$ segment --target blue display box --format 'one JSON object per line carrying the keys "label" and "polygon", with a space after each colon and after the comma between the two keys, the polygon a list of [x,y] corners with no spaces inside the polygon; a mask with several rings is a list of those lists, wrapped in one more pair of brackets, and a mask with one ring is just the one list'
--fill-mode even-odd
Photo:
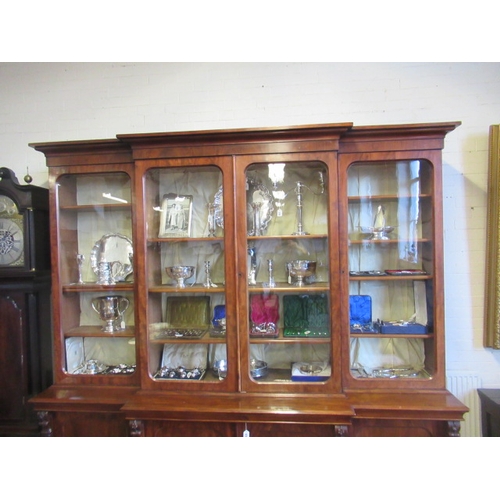
{"label": "blue display box", "polygon": [[383,321],[379,322],[379,327],[380,333],[385,334],[428,334],[428,329],[426,325],[415,323],[386,322]]}
{"label": "blue display box", "polygon": [[364,325],[372,322],[372,301],[371,296],[365,295],[350,295],[349,299],[350,313],[350,325],[357,324]]}

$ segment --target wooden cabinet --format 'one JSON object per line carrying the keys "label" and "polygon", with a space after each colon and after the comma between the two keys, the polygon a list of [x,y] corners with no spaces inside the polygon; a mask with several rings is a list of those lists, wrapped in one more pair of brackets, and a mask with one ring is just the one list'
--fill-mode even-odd
{"label": "wooden cabinet", "polygon": [[481,406],[481,429],[483,437],[500,437],[500,389],[478,389],[478,393]]}
{"label": "wooden cabinet", "polygon": [[441,156],[445,136],[459,124],[449,123],[362,127],[345,124],[193,132],[121,135],[114,140],[32,144],[46,155],[51,189],[54,299],[55,385],[33,400],[48,435],[123,434],[124,422],[132,436],[225,435],[282,436],[456,435],[466,407],[445,390],[442,229]]}

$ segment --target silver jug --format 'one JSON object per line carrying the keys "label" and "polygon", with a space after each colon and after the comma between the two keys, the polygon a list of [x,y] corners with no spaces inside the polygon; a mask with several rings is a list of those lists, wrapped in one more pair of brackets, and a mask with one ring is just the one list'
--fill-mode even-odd
{"label": "silver jug", "polygon": [[123,263],[116,261],[110,262],[102,261],[98,263],[98,270],[97,274],[98,276],[97,284],[102,285],[111,285],[116,284],[116,280],[117,276],[121,275],[124,269]]}

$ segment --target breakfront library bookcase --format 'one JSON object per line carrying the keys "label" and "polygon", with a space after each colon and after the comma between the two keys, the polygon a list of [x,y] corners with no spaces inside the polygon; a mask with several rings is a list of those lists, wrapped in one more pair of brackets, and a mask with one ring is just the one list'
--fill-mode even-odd
{"label": "breakfront library bookcase", "polygon": [[31,400],[46,436],[457,436],[466,407],[445,389],[445,350],[441,157],[446,134],[458,127],[458,122],[380,126],[354,126],[348,123],[269,128],[119,135],[115,139],[30,144],[45,155],[49,170],[53,283],[54,385]]}

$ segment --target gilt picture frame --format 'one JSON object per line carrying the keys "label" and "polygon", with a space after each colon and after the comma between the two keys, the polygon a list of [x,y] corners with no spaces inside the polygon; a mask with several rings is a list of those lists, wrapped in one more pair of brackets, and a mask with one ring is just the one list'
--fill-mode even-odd
{"label": "gilt picture frame", "polygon": [[175,194],[168,194],[163,197],[161,208],[159,238],[176,238],[191,237],[192,210],[193,197],[189,195]]}
{"label": "gilt picture frame", "polygon": [[500,349],[500,125],[491,125],[489,131],[489,162],[487,200],[487,228],[486,249],[485,310],[484,333],[483,342],[485,347],[496,349]]}

